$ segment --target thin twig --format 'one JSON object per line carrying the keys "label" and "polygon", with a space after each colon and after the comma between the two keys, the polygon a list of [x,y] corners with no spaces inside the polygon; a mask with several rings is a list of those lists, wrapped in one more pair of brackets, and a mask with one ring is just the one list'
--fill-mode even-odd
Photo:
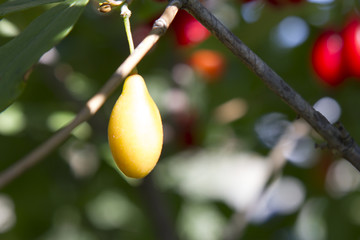
{"label": "thin twig", "polygon": [[72,130],[95,114],[101,107],[107,99],[120,84],[123,80],[142,59],[146,54],[155,44],[158,40],[165,32],[176,15],[181,5],[180,1],[175,0],[170,2],[159,19],[155,21],[152,31],[149,34],[137,47],[134,51],[119,67],[100,90],[89,100],[81,111],[80,111],[72,122],[60,130],[45,142],[39,146],[23,158],[19,160],[0,174],[0,189],[9,183],[30,168],[39,162],[60,145],[64,141],[68,138]]}
{"label": "thin twig", "polygon": [[329,123],[327,119],[322,114],[317,111],[293,89],[272,69],[259,57],[252,51],[237,37],[231,32],[211,13],[197,0],[186,0],[183,7],[188,10],[193,16],[209,30],[235,55],[251,70],[276,94],[300,116],[310,124],[328,144],[330,148],[338,151],[342,157],[346,159],[360,172],[360,148],[344,127],[341,130]]}
{"label": "thin twig", "polygon": [[258,209],[259,204],[263,199],[265,194],[281,176],[282,170],[286,163],[286,159],[284,154],[286,150],[291,149],[297,142],[297,140],[309,135],[311,128],[303,119],[297,119],[291,124],[287,127],[285,131],[280,138],[277,143],[272,149],[268,155],[268,166],[267,170],[263,179],[262,185],[260,186],[254,201],[242,211],[236,212],[233,215],[229,223],[226,227],[224,233],[223,240],[233,240],[241,238],[251,218]]}

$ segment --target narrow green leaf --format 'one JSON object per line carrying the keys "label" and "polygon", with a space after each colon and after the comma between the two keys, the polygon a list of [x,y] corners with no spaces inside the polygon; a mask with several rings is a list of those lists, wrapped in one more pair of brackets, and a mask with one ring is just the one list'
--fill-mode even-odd
{"label": "narrow green leaf", "polygon": [[39,58],[67,35],[70,31],[82,12],[89,0],[69,0],[50,9],[37,18],[18,36],[0,48],[0,112],[8,106],[20,95],[25,85],[24,76],[30,67],[37,62]]}
{"label": "narrow green leaf", "polygon": [[65,0],[10,0],[0,5],[0,16],[3,16],[10,13],[23,10],[29,8],[45,4],[60,2],[62,2]]}

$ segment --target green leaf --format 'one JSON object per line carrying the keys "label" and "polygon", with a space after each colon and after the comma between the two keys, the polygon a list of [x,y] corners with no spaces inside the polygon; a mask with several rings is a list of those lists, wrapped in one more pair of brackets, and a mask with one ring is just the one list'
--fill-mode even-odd
{"label": "green leaf", "polygon": [[23,10],[29,8],[45,4],[60,2],[62,2],[65,0],[10,0],[0,5],[0,16],[3,16],[10,13]]}
{"label": "green leaf", "polygon": [[39,58],[67,35],[70,31],[82,12],[89,0],[69,0],[50,9],[37,18],[18,36],[0,48],[0,111],[4,110],[7,107],[20,95],[25,86],[24,76],[31,66],[37,62]]}

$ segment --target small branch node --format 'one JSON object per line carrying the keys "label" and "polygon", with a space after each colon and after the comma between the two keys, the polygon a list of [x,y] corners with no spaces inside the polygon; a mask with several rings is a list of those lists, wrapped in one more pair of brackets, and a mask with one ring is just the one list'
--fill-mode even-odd
{"label": "small branch node", "polygon": [[160,31],[160,33],[161,35],[165,33],[168,27],[166,20],[162,18],[157,19],[154,23],[153,28],[154,29],[159,29]]}
{"label": "small branch node", "polygon": [[123,4],[125,5],[122,5],[121,9],[121,13],[120,14],[123,18],[128,17],[126,18],[130,18],[132,14],[131,10],[129,9],[127,4]]}
{"label": "small branch node", "polygon": [[179,8],[184,5],[186,1],[184,0],[173,0],[168,2],[170,2],[170,5],[177,6]]}
{"label": "small branch node", "polygon": [[345,128],[341,122],[337,122],[334,124],[336,128],[340,131],[342,139],[344,139],[344,140],[352,136],[350,136],[350,135]]}

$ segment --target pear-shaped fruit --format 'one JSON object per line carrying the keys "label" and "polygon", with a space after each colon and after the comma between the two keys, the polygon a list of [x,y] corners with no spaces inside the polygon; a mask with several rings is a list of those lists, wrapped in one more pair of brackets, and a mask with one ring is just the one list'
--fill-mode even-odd
{"label": "pear-shaped fruit", "polygon": [[163,130],[161,118],[159,111],[148,91],[144,80],[140,75],[136,74],[128,77],[125,81],[122,93],[115,104],[111,114],[108,129],[108,138],[111,151],[116,163],[119,168],[126,176],[134,178],[143,178],[154,168],[160,156],[163,143]]}

